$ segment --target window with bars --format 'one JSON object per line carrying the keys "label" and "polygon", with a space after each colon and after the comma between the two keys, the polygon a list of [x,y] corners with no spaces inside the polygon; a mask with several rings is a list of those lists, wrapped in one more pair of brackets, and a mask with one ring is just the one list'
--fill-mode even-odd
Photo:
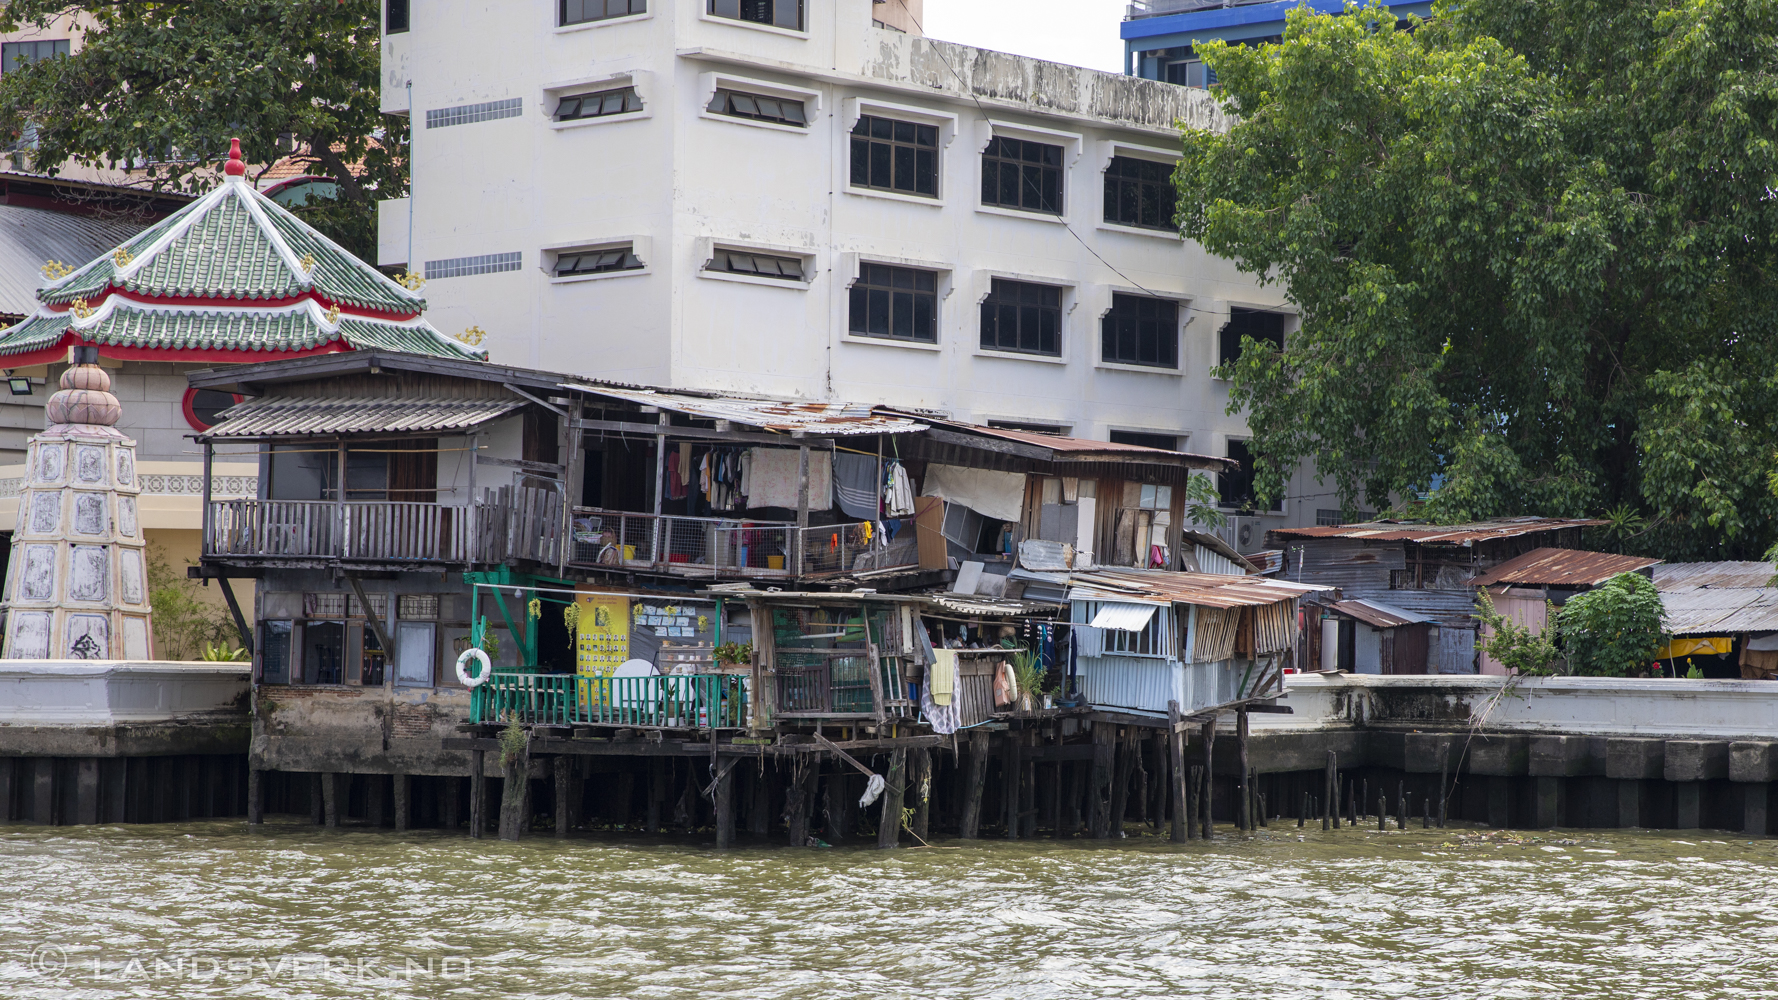
{"label": "window with bars", "polygon": [[1114,293],[1112,309],[1102,319],[1102,362],[1174,369],[1178,368],[1178,303],[1168,300]]}
{"label": "window with bars", "polygon": [[385,17],[385,33],[390,34],[408,31],[410,26],[410,0],[386,0]]}
{"label": "window with bars", "polygon": [[557,278],[642,269],[645,265],[633,251],[633,244],[624,246],[582,251],[561,251],[557,255],[553,273]]}
{"label": "window with bars", "polygon": [[808,127],[803,101],[783,98],[719,89],[706,109],[712,113],[741,118],[765,121],[800,127]]}
{"label": "window with bars", "polygon": [[[1229,439],[1226,444],[1226,457],[1237,462],[1238,466],[1235,470],[1218,474],[1222,506],[1244,510],[1258,510],[1254,483],[1256,474],[1255,457],[1247,440]],[[1269,507],[1263,509],[1274,512],[1282,511],[1282,498],[1273,499]]]}
{"label": "window with bars", "polygon": [[0,73],[10,73],[38,61],[59,57],[66,58],[71,54],[70,41],[65,39],[12,42],[0,43]]}
{"label": "window with bars", "polygon": [[1129,157],[1115,156],[1106,170],[1104,182],[1104,218],[1107,223],[1167,231],[1178,231],[1174,219],[1176,194],[1172,179],[1173,166],[1169,164]]}
{"label": "window with bars", "polygon": [[1242,349],[1242,339],[1246,337],[1271,346],[1276,352],[1284,349],[1284,314],[1235,307],[1231,309],[1230,321],[1220,330],[1220,363],[1225,364],[1238,360]]}
{"label": "window with bars", "polygon": [[403,620],[430,620],[438,618],[440,605],[439,594],[405,594],[398,597],[398,615]]}
{"label": "window with bars", "polygon": [[574,95],[561,98],[554,114],[554,121],[565,121],[608,116],[643,110],[643,105],[633,86],[581,95]]}
{"label": "window with bars", "polygon": [[706,266],[707,270],[764,277],[782,280],[800,282],[805,281],[803,261],[799,258],[768,255],[748,252],[717,249]]}
{"label": "window with bars", "polygon": [[1132,445],[1169,451],[1179,450],[1179,439],[1178,435],[1153,432],[1110,430],[1108,438],[1110,442],[1119,444]]}
{"label": "window with bars", "polygon": [[861,117],[852,130],[850,182],[855,186],[926,196],[936,196],[938,145],[938,128],[934,126],[867,115]]}
{"label": "window with bars", "polygon": [[563,26],[645,13],[647,0],[559,0],[559,24]]}
{"label": "window with bars", "polygon": [[1055,356],[1060,356],[1061,302],[1062,288],[1055,286],[996,278],[992,280],[990,295],[981,304],[981,345],[984,350],[1004,351]]}
{"label": "window with bars", "polygon": [[803,0],[709,0],[708,13],[713,16],[769,25],[799,31],[804,29],[804,19]]}
{"label": "window with bars", "polygon": [[857,280],[850,289],[850,332],[856,336],[879,337],[927,343],[936,343],[936,271],[863,263]]}
{"label": "window with bars", "polygon": [[1061,214],[1063,207],[1062,180],[1062,146],[1004,137],[992,138],[983,154],[981,199],[983,205],[1055,214]]}

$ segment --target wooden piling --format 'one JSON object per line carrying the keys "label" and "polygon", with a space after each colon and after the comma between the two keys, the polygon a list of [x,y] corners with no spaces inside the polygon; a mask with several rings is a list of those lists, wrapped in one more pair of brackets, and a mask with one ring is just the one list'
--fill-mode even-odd
{"label": "wooden piling", "polygon": [[574,759],[563,754],[554,758],[552,768],[555,814],[554,833],[557,838],[565,838],[571,833],[575,823],[573,804],[571,794],[573,779]]}
{"label": "wooden piling", "polygon": [[340,797],[340,775],[329,772],[321,775],[321,787],[324,816],[324,825],[328,828],[339,828],[343,804],[338,801]]}
{"label": "wooden piling", "polygon": [[1249,752],[1248,748],[1249,726],[1247,709],[1243,707],[1236,710],[1237,753],[1239,768],[1238,801],[1236,820],[1238,828],[1250,832],[1255,828],[1251,810],[1251,786],[1249,780]]}
{"label": "wooden piling", "polygon": [[485,751],[475,749],[471,754],[470,798],[469,812],[470,838],[481,839],[484,835],[486,823],[486,806]]}
{"label": "wooden piling", "polygon": [[1186,787],[1186,839],[1190,840],[1198,838],[1201,816],[1200,800],[1202,796],[1202,768],[1195,765],[1189,768],[1189,776]]}
{"label": "wooden piling", "polygon": [[1214,772],[1213,768],[1216,721],[1214,716],[1203,724],[1204,754],[1201,801],[1202,809],[1202,839],[1210,840],[1214,838],[1213,807]]}
{"label": "wooden piling", "polygon": [[732,848],[736,839],[735,798],[734,789],[734,771],[738,764],[738,757],[720,760],[717,766],[717,772],[713,779],[713,798],[716,833],[716,846],[720,849]]}
{"label": "wooden piling", "polygon": [[1310,809],[1310,794],[1306,791],[1302,793],[1298,821],[1298,829],[1304,828]]}
{"label": "wooden piling", "polygon": [[369,825],[374,828],[380,828],[384,825],[386,802],[384,775],[370,774],[363,777],[366,788],[366,817]]}
{"label": "wooden piling", "polygon": [[397,772],[392,777],[392,806],[394,831],[404,832],[409,829],[412,821],[411,780],[409,775]]}
{"label": "wooden piling", "polygon": [[977,731],[970,734],[967,774],[964,779],[965,795],[960,822],[959,836],[963,839],[978,839],[989,750],[989,734]]}
{"label": "wooden piling", "polygon": [[1378,830],[1382,831],[1386,830],[1387,815],[1388,811],[1386,797],[1381,791],[1377,800],[1378,808]]}
{"label": "wooden piling", "polygon": [[1021,804],[1020,781],[1022,774],[1019,738],[1022,734],[1016,731],[1008,731],[1003,737],[1002,760],[1002,793],[1005,824],[1005,838],[1013,840],[1019,839],[1021,826],[1020,817]]}
{"label": "wooden piling", "polygon": [[1334,814],[1337,808],[1337,754],[1332,750],[1326,752],[1324,766],[1323,795],[1323,805],[1321,813],[1322,827],[1324,831],[1337,828],[1337,818]]}
{"label": "wooden piling", "polygon": [[[878,826],[878,849],[898,848],[907,779],[907,749],[898,747],[890,755],[890,763],[884,792],[881,797],[882,811]],[[1013,811],[1015,832],[1017,824],[1016,786],[1014,787]]]}
{"label": "wooden piling", "polygon": [[853,830],[849,821],[850,797],[847,786],[847,773],[841,772],[828,775],[824,781],[825,797],[826,840],[833,845],[840,845]]}
{"label": "wooden piling", "polygon": [[1407,827],[1407,819],[1408,811],[1405,790],[1405,782],[1398,782],[1398,796],[1397,800],[1398,814],[1398,829],[1406,831]]}
{"label": "wooden piling", "polygon": [[650,757],[648,761],[648,783],[646,794],[645,831],[651,834],[662,833],[662,810],[668,791],[667,759],[662,757]]}
{"label": "wooden piling", "polygon": [[1441,743],[1439,752],[1440,766],[1439,798],[1437,824],[1440,829],[1445,828],[1449,793],[1449,787],[1447,776],[1449,743]]}
{"label": "wooden piling", "polygon": [[1114,743],[1113,775],[1108,818],[1107,837],[1123,838],[1124,819],[1128,809],[1128,790],[1134,766],[1136,753],[1134,727],[1124,727],[1123,738]]}
{"label": "wooden piling", "polygon": [[246,810],[248,825],[259,825],[263,823],[264,804],[263,773],[261,769],[249,767]]}
{"label": "wooden piling", "polygon": [[1181,719],[1178,701],[1170,701],[1168,707],[1168,743],[1172,810],[1171,825],[1171,838],[1175,843],[1191,839],[1191,829],[1185,763],[1185,735],[1181,730]]}
{"label": "wooden piling", "polygon": [[503,756],[503,785],[498,832],[499,840],[518,841],[528,816],[529,796],[528,757],[522,752]]}
{"label": "wooden piling", "polygon": [[461,779],[447,776],[434,779],[437,783],[439,821],[445,830],[455,831],[460,821],[460,799],[462,787],[459,783]]}
{"label": "wooden piling", "polygon": [[929,840],[930,810],[933,772],[931,751],[924,747],[911,750],[911,765],[907,788],[913,802],[913,811],[910,829],[917,842],[924,843]]}

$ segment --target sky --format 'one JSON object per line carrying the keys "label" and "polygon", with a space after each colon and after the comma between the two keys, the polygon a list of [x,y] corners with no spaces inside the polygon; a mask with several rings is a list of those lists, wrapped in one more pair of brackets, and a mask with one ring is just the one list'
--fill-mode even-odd
{"label": "sky", "polygon": [[928,37],[1107,71],[1122,72],[1124,47],[1117,33],[1127,5],[1123,0],[925,0],[923,22]]}

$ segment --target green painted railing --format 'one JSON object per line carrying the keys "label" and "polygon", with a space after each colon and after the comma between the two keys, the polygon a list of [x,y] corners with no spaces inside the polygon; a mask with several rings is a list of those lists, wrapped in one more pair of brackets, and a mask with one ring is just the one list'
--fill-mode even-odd
{"label": "green painted railing", "polygon": [[471,721],[478,723],[503,723],[572,725],[577,723],[670,728],[745,728],[747,717],[746,679],[736,675],[681,675],[613,678],[601,676],[495,672],[471,693]]}

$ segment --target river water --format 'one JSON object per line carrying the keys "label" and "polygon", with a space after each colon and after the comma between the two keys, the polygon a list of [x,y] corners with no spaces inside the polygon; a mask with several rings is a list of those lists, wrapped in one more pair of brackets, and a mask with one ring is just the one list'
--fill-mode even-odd
{"label": "river water", "polygon": [[434,997],[832,998],[1525,997],[1638,998],[1772,996],[1778,978],[1778,842],[1626,832],[1304,831],[1290,827],[1182,846],[1143,836],[1114,844],[988,841],[902,850],[745,848],[720,854],[702,843],[610,838],[471,842],[461,836],[328,831],[273,823],[250,835],[239,822],[156,826],[0,829],[0,996],[23,998],[337,998]]}

